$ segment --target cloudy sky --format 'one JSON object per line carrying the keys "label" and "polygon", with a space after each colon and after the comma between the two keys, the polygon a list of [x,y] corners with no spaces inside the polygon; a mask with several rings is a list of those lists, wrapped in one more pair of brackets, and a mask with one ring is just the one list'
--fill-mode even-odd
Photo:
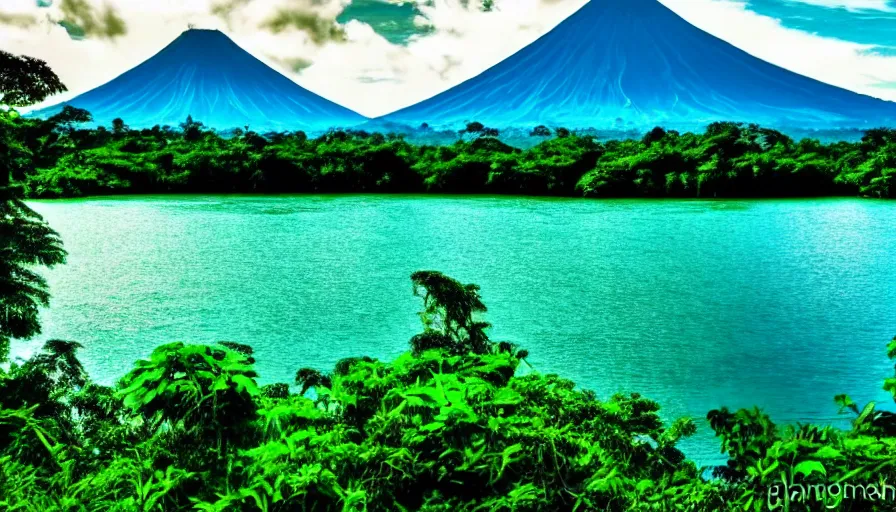
{"label": "cloudy sky", "polygon": [[[369,116],[381,115],[431,96],[481,72],[531,42],[580,8],[588,0],[493,0],[488,10],[477,0],[0,0],[0,49],[47,60],[71,91],[48,102],[54,103],[103,84],[155,54],[189,26],[221,29],[245,49],[308,89]],[[896,101],[896,0],[658,0],[691,23],[763,59],[808,76],[869,95]],[[597,2],[630,0],[591,0]]]}

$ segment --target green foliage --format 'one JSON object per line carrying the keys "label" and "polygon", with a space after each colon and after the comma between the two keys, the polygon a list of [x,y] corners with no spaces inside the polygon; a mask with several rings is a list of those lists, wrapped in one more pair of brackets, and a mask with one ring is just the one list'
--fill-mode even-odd
{"label": "green foliage", "polygon": [[0,106],[23,107],[38,103],[53,94],[63,92],[67,90],[45,61],[27,56],[16,56],[4,51],[0,51]]}
{"label": "green foliage", "polygon": [[[43,123],[37,129],[25,129],[21,119],[14,111],[7,112],[0,108],[0,364],[7,360],[10,338],[28,338],[40,333],[38,307],[48,305],[49,297],[46,280],[34,270],[36,266],[50,267],[64,262],[66,255],[58,234],[49,227],[38,214],[21,201],[21,187],[11,185],[12,180],[21,180],[33,170],[33,149],[21,143],[20,134],[29,133],[32,137],[48,127],[82,120],[87,112],[74,109],[63,110],[54,120]],[[15,56],[0,50],[0,106],[26,106],[41,101],[51,94],[66,91],[65,87],[44,61],[24,56]]]}
{"label": "green foliage", "polygon": [[251,401],[261,393],[254,380],[256,375],[245,355],[225,347],[221,348],[180,343],[174,343],[161,346],[154,350],[149,360],[139,360],[134,369],[124,377],[120,385],[124,405],[131,408],[147,421],[163,421],[176,428],[193,429],[217,428],[217,423],[220,415],[226,415],[228,422],[253,418],[255,411]]}
{"label": "green foliage", "polygon": [[639,140],[598,141],[563,128],[535,127],[530,134],[542,142],[525,151],[506,145],[497,138],[500,132],[475,121],[467,124],[454,144],[437,146],[411,144],[399,136],[353,130],[329,132],[311,140],[303,132],[262,134],[237,129],[225,138],[190,117],[175,128],[128,129],[124,120],[116,119],[111,129],[77,129],[88,112],[72,111],[45,121],[19,118],[7,119],[4,129],[15,149],[15,176],[31,197],[63,197],[125,193],[338,192],[412,192],[516,194],[603,197],[765,197],[843,195],[891,197],[896,187],[896,139],[888,129],[869,130],[861,142],[824,144],[810,138],[797,142],[778,132],[753,125],[714,122],[703,134],[683,133],[656,128]]}
{"label": "green foliage", "polygon": [[[854,415],[851,430],[845,431],[826,426],[800,425],[779,429],[759,410],[743,410],[732,413],[725,409],[710,412],[707,419],[722,442],[722,450],[729,458],[727,465],[714,470],[724,483],[726,499],[730,504],[744,510],[769,510],[769,496],[774,496],[774,504],[793,510],[889,510],[896,495],[892,483],[896,477],[896,413],[877,409],[873,402],[861,408],[844,394],[834,398],[841,411]],[[876,486],[876,490],[837,494],[830,492],[819,497],[805,491],[829,485]],[[896,361],[896,338],[888,345],[888,356]],[[884,388],[892,391],[895,378],[885,380]],[[885,492],[884,483],[891,486],[888,497],[873,492]]]}
{"label": "green foliage", "polygon": [[47,121],[54,125],[58,129],[71,132],[77,124],[92,122],[92,116],[87,110],[78,108],[69,105],[65,105],[60,112],[50,117]]}
{"label": "green foliage", "polygon": [[456,353],[468,353],[483,354],[488,352],[491,345],[484,331],[490,324],[474,319],[476,313],[484,313],[487,309],[481,300],[478,286],[473,284],[465,285],[436,271],[418,271],[411,275],[414,294],[423,298],[424,310],[419,313],[424,326],[424,332],[411,339],[411,348],[416,354],[430,349],[443,349]]}
{"label": "green foliage", "polygon": [[0,363],[6,359],[10,338],[27,339],[41,332],[38,319],[39,307],[48,305],[50,298],[45,278],[33,270],[35,266],[53,266],[64,262],[66,255],[58,234],[49,227],[38,214],[17,198],[14,189],[10,187],[0,187]]}
{"label": "green foliage", "polygon": [[[710,478],[678,449],[678,442],[696,433],[697,425],[687,417],[666,424],[659,418],[660,405],[637,394],[617,394],[605,400],[559,376],[522,370],[523,350],[487,339],[479,316],[486,311],[477,287],[429,270],[412,274],[413,292],[423,300],[422,331],[411,343],[412,350],[389,362],[364,357],[341,359],[330,373],[308,368],[297,371],[297,395],[286,383],[258,387],[251,346],[228,341],[210,346],[173,343],[159,347],[111,388],[92,383],[77,358],[78,343],[51,340],[38,355],[0,375],[0,509],[36,511],[167,511],[418,510],[423,511],[766,510],[772,505],[790,510],[886,510],[888,502],[866,496],[824,496],[818,500],[803,500],[792,489],[836,483],[874,483],[896,476],[896,415],[869,404],[861,408],[845,395],[835,398],[842,410],[855,416],[850,431],[806,425],[778,429],[760,410],[711,411],[707,418],[729,460]],[[896,360],[896,338],[888,347],[888,355]],[[896,379],[888,379],[884,388],[894,392]],[[424,334],[439,342],[427,344],[418,339]]]}

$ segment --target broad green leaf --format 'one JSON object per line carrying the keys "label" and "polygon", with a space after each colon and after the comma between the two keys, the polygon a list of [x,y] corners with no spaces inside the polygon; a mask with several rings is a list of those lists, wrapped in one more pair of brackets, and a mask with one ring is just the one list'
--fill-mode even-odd
{"label": "broad green leaf", "polygon": [[815,452],[812,456],[822,459],[831,459],[840,458],[844,455],[838,450],[830,446],[824,446]]}
{"label": "broad green leaf", "polygon": [[869,402],[863,409],[861,413],[856,419],[855,421],[856,425],[865,423],[867,419],[871,416],[875,409],[875,402]]}
{"label": "broad green leaf", "polygon": [[805,476],[809,476],[812,474],[817,472],[826,475],[826,471],[824,465],[817,461],[807,460],[808,461],[803,461],[796,465],[793,469],[794,473],[801,474]]}
{"label": "broad green leaf", "polygon": [[643,479],[638,482],[635,487],[636,491],[640,493],[643,493],[654,487],[654,481],[647,479]]}
{"label": "broad green leaf", "polygon": [[254,380],[244,375],[234,375],[232,378],[233,382],[237,384],[237,389],[242,392],[243,391],[247,392],[251,396],[257,396],[260,394],[260,390]]}

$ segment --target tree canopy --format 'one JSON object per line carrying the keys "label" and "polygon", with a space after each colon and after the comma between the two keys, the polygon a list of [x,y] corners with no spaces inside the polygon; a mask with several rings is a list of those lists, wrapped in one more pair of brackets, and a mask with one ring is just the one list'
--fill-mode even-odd
{"label": "tree canopy", "polygon": [[116,119],[111,127],[84,128],[87,113],[71,109],[44,121],[32,119],[8,120],[4,129],[16,152],[9,162],[15,177],[30,197],[62,197],[125,193],[307,193],[406,192],[515,194],[590,197],[767,197],[846,196],[892,197],[896,191],[896,140],[891,129],[870,129],[860,141],[823,144],[815,139],[794,140],[782,133],[753,125],[715,122],[702,133],[682,133],[657,127],[638,139],[600,140],[559,128],[537,127],[531,133],[537,144],[524,150],[505,144],[497,131],[475,122],[469,123],[452,145],[412,144],[399,135],[337,129],[311,139],[304,132],[260,133],[241,128],[224,137],[189,117],[177,127],[128,128],[125,119]]}
{"label": "tree canopy", "polygon": [[17,56],[4,51],[0,50],[0,105],[6,105],[12,107],[22,107],[29,106],[42,101],[51,95],[63,92],[67,90],[56,74],[52,71],[45,61],[27,56]]}

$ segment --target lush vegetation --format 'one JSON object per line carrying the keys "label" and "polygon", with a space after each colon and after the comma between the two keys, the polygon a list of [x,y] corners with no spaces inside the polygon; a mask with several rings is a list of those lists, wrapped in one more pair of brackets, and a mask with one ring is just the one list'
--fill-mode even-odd
{"label": "lush vegetation", "polygon": [[[488,339],[479,290],[433,271],[413,274],[414,290],[423,300],[421,333],[410,340],[408,352],[391,362],[362,357],[342,360],[329,372],[298,368],[294,382],[259,386],[251,347],[235,343],[200,345],[173,343],[157,347],[147,359],[138,361],[114,387],[93,383],[76,357],[77,342],[49,340],[41,353],[0,373],[0,509],[30,511],[421,510],[425,511],[758,510],[787,506],[789,510],[888,510],[896,500],[896,487],[888,497],[845,491],[847,485],[896,484],[896,415],[876,410],[873,403],[859,409],[847,396],[837,397],[838,404],[856,416],[851,431],[811,426],[780,429],[758,410],[711,411],[707,418],[731,461],[708,476],[676,448],[679,440],[696,432],[695,423],[685,418],[664,426],[658,415],[659,404],[633,393],[603,400],[557,375],[543,375],[525,367],[526,350]],[[799,485],[824,485],[822,495],[794,494]],[[896,394],[896,377],[884,384]],[[896,359],[896,340],[888,348]],[[838,494],[830,486],[843,484]]]}
{"label": "lush vegetation", "polygon": [[[294,382],[260,386],[251,346],[232,342],[204,345],[172,343],[158,347],[110,387],[92,381],[77,357],[78,342],[51,339],[28,361],[9,361],[9,343],[40,334],[39,307],[48,303],[50,290],[36,267],[63,264],[66,255],[58,235],[21,200],[23,190],[34,195],[66,195],[122,191],[341,190],[428,190],[651,195],[670,192],[733,193],[745,161],[770,166],[769,176],[755,170],[743,183],[772,183],[765,191],[832,190],[848,187],[884,197],[892,173],[893,132],[872,131],[860,145],[825,146],[781,164],[765,154],[802,147],[756,127],[715,125],[703,136],[654,132],[643,140],[602,144],[564,132],[523,154],[499,143],[495,131],[474,123],[455,147],[415,148],[396,138],[336,131],[312,142],[297,133],[264,137],[247,132],[225,141],[190,121],[179,131],[131,132],[119,121],[110,132],[73,129],[90,114],[69,108],[51,121],[29,121],[7,114],[0,117],[0,433],[0,510],[37,512],[130,511],[418,511],[767,510],[891,510],[896,497],[896,415],[839,395],[834,401],[854,419],[849,431],[808,425],[778,429],[760,410],[712,411],[706,416],[729,461],[708,475],[676,447],[698,427],[688,418],[664,424],[657,403],[633,393],[603,400],[557,375],[544,375],[527,368],[525,349],[489,339],[479,288],[428,270],[411,275],[414,293],[422,299],[421,332],[410,340],[408,352],[390,362],[364,357],[343,359],[329,373],[316,368],[298,368]],[[30,104],[64,88],[41,61],[0,54],[0,100],[12,105]],[[854,179],[837,170],[830,182],[820,179],[833,155],[860,170]],[[895,376],[883,384],[896,400]],[[701,160],[694,183],[687,169]],[[889,358],[896,359],[896,338],[888,347]]]}
{"label": "lush vegetation", "polygon": [[780,132],[751,125],[715,123],[699,134],[654,129],[639,140],[602,141],[561,128],[537,127],[530,136],[539,143],[524,151],[501,142],[498,131],[473,122],[458,134],[457,143],[440,145],[412,144],[399,135],[336,130],[313,139],[301,132],[260,134],[238,129],[225,138],[189,118],[179,126],[136,130],[117,119],[110,128],[77,129],[90,115],[86,111],[70,108],[45,121],[6,116],[0,119],[0,137],[10,140],[15,176],[30,197],[59,197],[129,193],[198,193],[263,192],[267,193],[398,192],[472,193],[607,197],[775,197],[836,195],[882,197],[896,196],[896,129],[869,130],[861,141],[825,144],[813,139],[795,141]]}

